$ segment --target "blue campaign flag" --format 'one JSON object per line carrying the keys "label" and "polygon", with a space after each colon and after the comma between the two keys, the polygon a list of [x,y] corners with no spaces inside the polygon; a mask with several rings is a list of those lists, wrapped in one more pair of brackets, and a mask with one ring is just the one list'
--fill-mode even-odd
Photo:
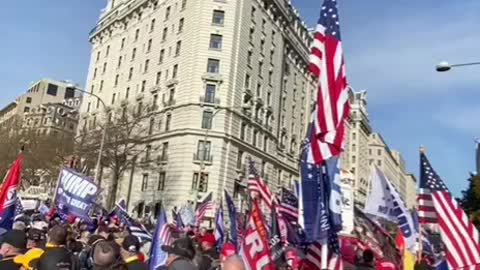
{"label": "blue campaign flag", "polygon": [[342,198],[340,185],[341,181],[340,178],[340,174],[339,157],[333,157],[329,159],[325,163],[327,174],[327,180],[325,185],[328,198],[328,207],[330,220],[330,224],[331,228],[334,232],[338,232],[342,230],[342,219],[341,214],[342,202]]}
{"label": "blue campaign flag", "polygon": [[215,229],[214,233],[218,250],[222,250],[221,249],[224,243],[225,233],[224,218],[222,202],[220,202],[220,205],[217,211],[215,218]]}
{"label": "blue campaign flag", "polygon": [[62,209],[68,209],[68,213],[85,219],[89,219],[89,212],[93,205],[99,192],[98,186],[89,178],[70,169],[62,169],[61,173],[60,173],[58,186],[56,190],[55,203]]}
{"label": "blue campaign flag", "polygon": [[230,220],[230,239],[233,245],[234,244],[237,248],[238,240],[237,225],[236,218],[237,214],[235,205],[231,197],[225,189],[224,194],[225,192],[225,198],[229,214]]}
{"label": "blue campaign flag", "polygon": [[165,209],[162,207],[160,210],[160,214],[158,219],[156,228],[150,252],[151,256],[149,264],[149,270],[156,270],[167,263],[168,253],[162,250],[162,245],[171,245],[172,241],[171,230],[167,222],[167,218],[166,216]]}
{"label": "blue campaign flag", "polygon": [[440,262],[433,266],[436,267],[433,269],[438,270],[447,270],[449,269],[448,264],[446,260],[444,260]]}

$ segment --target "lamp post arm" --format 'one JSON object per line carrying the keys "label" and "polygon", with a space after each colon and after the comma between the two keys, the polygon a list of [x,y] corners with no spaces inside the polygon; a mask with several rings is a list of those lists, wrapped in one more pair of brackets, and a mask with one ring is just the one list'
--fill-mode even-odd
{"label": "lamp post arm", "polygon": [[451,64],[451,67],[456,67],[465,66],[480,65],[480,62],[472,62],[468,63],[454,64]]}

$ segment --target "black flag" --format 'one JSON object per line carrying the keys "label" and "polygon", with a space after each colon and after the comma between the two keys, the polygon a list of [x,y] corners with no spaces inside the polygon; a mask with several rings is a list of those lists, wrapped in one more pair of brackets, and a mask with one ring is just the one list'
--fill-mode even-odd
{"label": "black flag", "polygon": [[285,265],[286,261],[284,251],[284,245],[283,245],[279,226],[278,222],[277,211],[276,213],[277,209],[276,204],[272,205],[271,214],[271,222],[270,245],[271,256],[273,261],[277,267],[281,267]]}

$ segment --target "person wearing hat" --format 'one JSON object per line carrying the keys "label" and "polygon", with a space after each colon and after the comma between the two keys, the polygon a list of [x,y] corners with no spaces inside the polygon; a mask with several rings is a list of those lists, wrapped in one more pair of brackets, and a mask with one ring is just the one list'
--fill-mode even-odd
{"label": "person wearing hat", "polygon": [[49,230],[48,235],[48,241],[45,247],[45,251],[39,259],[36,266],[36,270],[58,270],[62,269],[72,270],[77,269],[79,265],[78,261],[74,258],[73,254],[66,248],[68,232],[66,227],[60,225],[56,225]]}
{"label": "person wearing hat", "polygon": [[219,255],[216,249],[216,240],[214,234],[210,233],[206,233],[202,238],[201,237],[200,244],[202,251],[199,264],[199,270],[208,270],[219,265]]}
{"label": "person wearing hat", "polygon": [[164,244],[161,248],[163,251],[168,253],[168,256],[166,265],[168,270],[197,270],[192,261],[195,256],[195,249],[192,240],[189,238],[181,238],[176,240],[169,246]]}
{"label": "person wearing hat", "polygon": [[37,248],[42,249],[46,248],[45,247],[45,242],[46,238],[44,233],[43,231],[36,228],[30,228],[27,233],[27,249]]}
{"label": "person wearing hat", "polygon": [[0,270],[19,270],[21,265],[14,262],[14,257],[21,254],[25,249],[27,245],[27,239],[26,235],[23,231],[17,230],[11,230],[4,235],[2,243],[0,247],[0,255],[4,258],[0,262]]}
{"label": "person wearing hat", "polygon": [[138,254],[140,250],[140,242],[137,236],[129,235],[124,238],[124,239],[122,243],[121,254],[122,257],[126,265],[128,270],[147,270],[148,268],[146,263],[140,261],[138,255]]}
{"label": "person wearing hat", "polygon": [[15,263],[20,265],[26,270],[33,270],[38,260],[44,252],[45,251],[39,248],[32,248],[27,252],[23,255],[18,255],[14,257],[14,261]]}

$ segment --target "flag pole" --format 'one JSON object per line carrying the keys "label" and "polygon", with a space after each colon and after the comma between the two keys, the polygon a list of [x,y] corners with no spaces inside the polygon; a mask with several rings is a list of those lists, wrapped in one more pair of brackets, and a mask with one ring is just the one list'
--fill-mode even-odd
{"label": "flag pole", "polygon": [[321,251],[321,269],[323,270],[327,270],[328,268],[328,243],[324,243],[326,244],[322,244]]}
{"label": "flag pole", "polygon": [[[419,263],[422,259],[423,248],[422,233],[422,225],[419,221],[419,226],[418,230],[419,230],[417,239],[418,243],[417,259]],[[426,149],[425,148],[423,145],[421,145],[419,150],[421,154],[424,154]],[[421,176],[421,171],[419,175]]]}

